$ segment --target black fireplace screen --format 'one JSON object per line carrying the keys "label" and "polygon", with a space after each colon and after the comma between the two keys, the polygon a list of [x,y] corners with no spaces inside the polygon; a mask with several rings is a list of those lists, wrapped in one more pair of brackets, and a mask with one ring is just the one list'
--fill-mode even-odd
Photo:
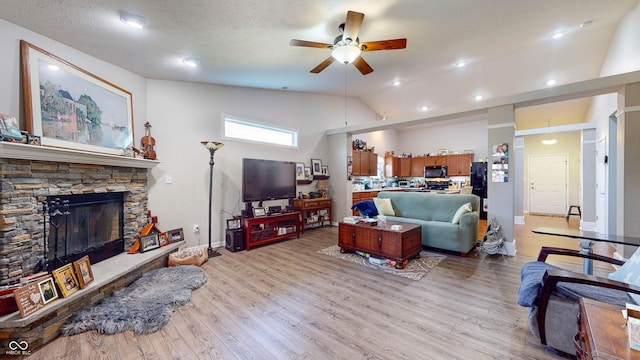
{"label": "black fireplace screen", "polygon": [[85,255],[89,255],[91,263],[95,263],[123,252],[124,248],[123,227],[123,214],[124,192],[112,193],[86,194],[48,197],[45,206],[45,213],[49,227],[47,235],[47,264],[49,269],[54,269],[62,265],[76,260]]}

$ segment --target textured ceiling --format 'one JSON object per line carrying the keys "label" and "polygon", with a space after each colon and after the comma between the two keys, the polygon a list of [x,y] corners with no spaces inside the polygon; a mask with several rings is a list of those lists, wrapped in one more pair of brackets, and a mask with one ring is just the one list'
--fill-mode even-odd
{"label": "textured ceiling", "polygon": [[[638,0],[397,0],[393,1],[341,0],[306,1],[294,0],[271,1],[259,0],[178,0],[0,0],[0,18],[19,25],[148,78],[198,82],[251,87],[343,95],[359,97],[380,115],[390,119],[418,119],[428,116],[419,109],[424,105],[434,109],[444,109],[473,102],[473,97],[480,93],[489,99],[545,88],[545,80],[552,77],[562,84],[597,78],[618,22],[638,4]],[[360,33],[361,42],[407,37],[407,49],[364,53],[363,57],[375,70],[364,77],[352,66],[335,63],[319,74],[310,74],[310,70],[330,55],[330,50],[288,46],[291,38],[329,43],[339,34],[337,28],[345,19],[348,9],[366,14]],[[118,20],[122,11],[145,16],[150,25],[142,31],[133,31]],[[569,102],[575,114],[566,117],[583,117],[588,101]],[[185,67],[181,60],[187,56],[201,59],[201,67],[194,69]],[[561,40],[550,40],[550,34],[559,29],[571,30]],[[540,111],[531,111],[546,125],[546,119],[554,116]],[[460,59],[469,60],[469,66],[460,69],[452,65]],[[588,20],[593,22],[582,30],[577,27]],[[397,87],[391,84],[398,79],[402,84]]]}

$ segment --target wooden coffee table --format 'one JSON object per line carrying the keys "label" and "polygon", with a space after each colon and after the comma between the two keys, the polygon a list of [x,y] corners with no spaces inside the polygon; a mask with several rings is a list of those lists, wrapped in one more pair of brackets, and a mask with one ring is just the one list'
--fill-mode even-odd
{"label": "wooden coffee table", "polygon": [[[342,222],[339,223],[339,245],[343,253],[349,251],[360,251],[378,257],[396,261],[396,268],[401,269],[405,268],[409,260],[413,258],[418,258],[422,249],[421,236],[421,226],[412,224],[388,221],[386,226],[382,227],[366,224],[354,224]],[[391,230],[390,227],[395,224],[402,225],[403,230]]]}

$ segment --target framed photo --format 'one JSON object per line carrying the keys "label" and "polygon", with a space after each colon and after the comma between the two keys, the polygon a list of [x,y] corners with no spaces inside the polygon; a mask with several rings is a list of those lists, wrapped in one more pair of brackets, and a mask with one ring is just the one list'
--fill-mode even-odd
{"label": "framed photo", "polygon": [[305,168],[303,163],[296,163],[295,172],[296,170],[296,180],[305,180]]}
{"label": "framed photo", "polygon": [[437,152],[437,155],[447,155],[448,153],[448,148],[439,148]]}
{"label": "framed photo", "polygon": [[353,171],[352,156],[347,156],[347,180],[352,180],[353,178]]}
{"label": "framed photo", "polygon": [[80,289],[79,283],[74,271],[73,264],[70,263],[52,271],[53,276],[63,297],[67,297]]}
{"label": "framed photo", "polygon": [[44,307],[46,303],[50,302],[58,298],[57,292],[51,276],[49,275],[37,282],[33,282],[17,289],[13,292],[16,303],[20,312],[21,317],[25,317],[35,312]]}
{"label": "framed photo", "polygon": [[320,159],[311,159],[311,167],[312,173],[314,176],[318,175],[322,175],[322,169],[321,171],[322,165],[322,163]]}
{"label": "framed photo", "polygon": [[22,141],[23,136],[19,128],[18,122],[15,117],[4,114],[0,114],[0,139],[5,138],[12,139],[18,141]]}
{"label": "framed photo", "polygon": [[168,237],[169,243],[173,243],[178,242],[184,240],[184,235],[183,228],[180,228],[172,230],[166,232]]}
{"label": "framed photo", "polygon": [[321,175],[323,176],[327,176],[328,178],[329,174],[329,170],[327,165],[323,165],[321,168],[321,172],[322,173]]}
{"label": "framed photo", "polygon": [[160,247],[165,246],[169,244],[169,241],[168,236],[166,232],[161,232],[163,233],[158,234],[158,238],[159,244]]}
{"label": "framed photo", "polygon": [[266,209],[263,207],[255,207],[257,208],[253,208],[253,216],[256,217],[261,217],[266,216]]}
{"label": "framed photo", "polygon": [[151,235],[141,236],[140,239],[140,251],[143,252],[158,248],[160,247],[159,241],[158,234],[149,234]]}
{"label": "framed photo", "polygon": [[94,279],[88,255],[87,254],[73,263],[74,268],[79,284],[80,288],[83,289],[89,285]]}
{"label": "framed photo", "polygon": [[41,136],[41,145],[124,156],[126,148],[133,145],[133,117],[131,93],[71,63],[25,41],[20,40],[22,62],[21,66],[24,96],[26,125],[28,133]]}
{"label": "framed photo", "polygon": [[306,167],[304,168],[305,176],[305,180],[309,180],[311,181],[313,180],[313,176],[312,171],[310,167]]}
{"label": "framed photo", "polygon": [[241,219],[239,218],[234,218],[232,219],[227,219],[227,229],[231,230],[236,229],[240,229],[241,227]]}

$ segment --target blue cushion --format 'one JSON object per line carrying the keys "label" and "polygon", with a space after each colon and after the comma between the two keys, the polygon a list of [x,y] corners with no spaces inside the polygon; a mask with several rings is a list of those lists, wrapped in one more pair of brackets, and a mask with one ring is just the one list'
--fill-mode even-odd
{"label": "blue cushion", "polygon": [[374,217],[378,215],[378,213],[377,209],[373,200],[364,200],[358,202],[353,205],[351,209],[354,210],[354,209],[359,211],[361,215],[369,217]]}

